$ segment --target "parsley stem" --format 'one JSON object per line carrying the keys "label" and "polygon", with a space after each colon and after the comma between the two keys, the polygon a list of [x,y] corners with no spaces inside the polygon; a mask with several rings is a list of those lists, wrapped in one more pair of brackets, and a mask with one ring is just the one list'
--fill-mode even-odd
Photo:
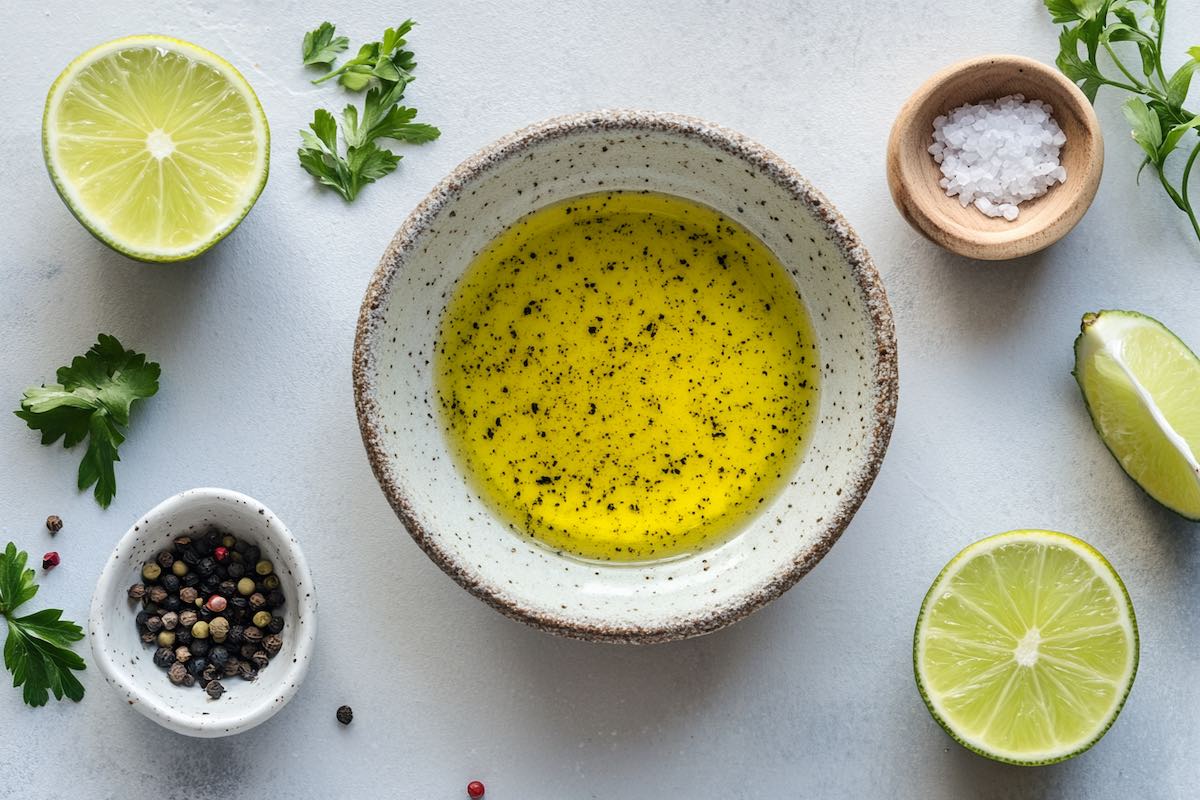
{"label": "parsley stem", "polygon": [[1190,176],[1192,168],[1200,154],[1200,141],[1193,148],[1185,166],[1182,177],[1181,193],[1184,204],[1184,210],[1188,215],[1191,223],[1198,239],[1200,239],[1200,224],[1191,206],[1189,195]]}
{"label": "parsley stem", "polygon": [[325,75],[315,79],[312,79],[311,83],[315,85],[320,84],[342,73],[349,64],[344,64],[344,65],[335,70],[331,71]]}
{"label": "parsley stem", "polygon": [[[1149,94],[1154,94],[1153,88],[1145,85],[1139,80],[1128,70],[1112,48],[1110,43],[1106,40],[1102,44],[1112,60],[1118,68],[1129,80],[1136,88],[1129,87],[1131,91]],[[1098,67],[1093,60],[1093,65]]]}

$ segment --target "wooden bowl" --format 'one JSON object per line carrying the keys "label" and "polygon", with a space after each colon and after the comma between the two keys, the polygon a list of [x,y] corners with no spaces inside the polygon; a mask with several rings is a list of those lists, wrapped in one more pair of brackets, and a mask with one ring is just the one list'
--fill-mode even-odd
{"label": "wooden bowl", "polygon": [[[1097,191],[1103,168],[1103,137],[1092,106],[1079,88],[1054,68],[1028,58],[1009,55],[991,55],[959,62],[940,71],[923,84],[901,108],[890,134],[887,156],[887,176],[893,200],[907,221],[931,241],[961,255],[977,259],[1002,260],[1024,256],[1049,246],[1069,232],[1084,215]],[[938,183],[942,172],[927,149],[932,143],[933,119],[962,105],[990,100],[1017,93],[1046,102],[1067,138],[1059,157],[1067,172],[1067,182],[1053,186],[1045,195],[1021,203],[1016,221],[988,217],[972,206],[962,207],[957,197],[948,197]]]}

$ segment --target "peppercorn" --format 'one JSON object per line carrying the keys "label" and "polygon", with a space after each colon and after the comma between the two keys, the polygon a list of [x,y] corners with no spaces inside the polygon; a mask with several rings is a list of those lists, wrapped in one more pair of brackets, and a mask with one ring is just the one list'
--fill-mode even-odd
{"label": "peppercorn", "polygon": [[183,560],[178,560],[173,563],[171,567],[173,575],[182,578],[190,572],[188,566]]}
{"label": "peppercorn", "polygon": [[279,589],[281,584],[278,575],[272,574],[263,579],[263,583],[264,587],[269,590]]}
{"label": "peppercorn", "polygon": [[242,577],[237,583],[236,587],[239,594],[243,596],[247,596],[252,595],[255,591],[255,584],[253,580],[247,577]]}
{"label": "peppercorn", "polygon": [[189,688],[195,685],[195,677],[189,673],[185,675],[182,685]]}
{"label": "peppercorn", "polygon": [[156,555],[155,559],[159,566],[164,570],[170,569],[175,560],[173,554],[168,550],[163,550]]}
{"label": "peppercorn", "polygon": [[169,611],[173,611],[177,612],[183,609],[182,601],[175,595],[169,595],[162,603],[162,608]]}
{"label": "peppercorn", "polygon": [[49,570],[59,565],[60,561],[60,557],[58,553],[53,551],[47,553],[43,556],[42,565],[43,570]]}
{"label": "peppercorn", "polygon": [[216,569],[216,561],[210,557],[206,557],[201,559],[196,566],[197,571],[203,576],[206,577],[212,575]]}
{"label": "peppercorn", "polygon": [[175,648],[175,655],[176,661],[181,663],[186,662],[192,658],[191,650],[186,646],[182,645]]}
{"label": "peppercorn", "polygon": [[467,787],[467,791],[468,795],[471,800],[478,800],[484,796],[485,792],[485,788],[483,783],[479,781],[471,781]]}
{"label": "peppercorn", "polygon": [[267,595],[267,605],[272,608],[277,608],[282,607],[285,603],[285,597],[282,591],[278,590],[272,590]]}
{"label": "peppercorn", "polygon": [[160,647],[174,647],[176,637],[174,631],[164,630],[158,633],[157,642]]}
{"label": "peppercorn", "polygon": [[214,594],[208,598],[205,607],[209,610],[215,613],[219,613],[225,610],[227,605],[227,599],[218,594]]}
{"label": "peppercorn", "polygon": [[217,616],[214,612],[209,609],[198,600],[197,603],[197,612],[200,619],[204,621],[210,621]]}
{"label": "peppercorn", "polygon": [[240,563],[231,560],[228,564],[227,569],[227,573],[228,577],[236,581],[245,575],[245,567]]}
{"label": "peppercorn", "polygon": [[237,540],[233,535],[229,534],[225,534],[221,540],[221,546],[227,549],[227,550],[234,547],[237,541]]}
{"label": "peppercorn", "polygon": [[201,675],[208,668],[208,661],[204,658],[193,654],[193,658],[186,663],[186,667],[190,674],[197,676]]}
{"label": "peppercorn", "polygon": [[268,666],[270,657],[264,650],[256,650],[250,658],[251,663],[258,669],[262,669]]}
{"label": "peppercorn", "polygon": [[254,569],[257,574],[264,577],[271,574],[274,570],[273,565],[270,561],[265,559],[257,562]]}
{"label": "peppercorn", "polygon": [[135,623],[140,628],[145,628],[147,621],[152,614],[149,612],[144,610],[138,612],[135,617]]}
{"label": "peppercorn", "polygon": [[177,594],[182,587],[182,584],[180,578],[172,573],[164,575],[161,579],[161,585],[169,594],[173,593]]}
{"label": "peppercorn", "polygon": [[241,645],[239,653],[242,658],[248,659],[252,659],[258,651],[258,645],[251,643],[245,643]]}
{"label": "peppercorn", "polygon": [[223,666],[228,660],[230,656],[227,649],[222,645],[218,645],[211,648],[208,655],[209,662],[219,667]]}
{"label": "peppercorn", "polygon": [[142,575],[145,580],[154,581],[160,577],[161,573],[161,569],[157,563],[153,562],[146,562],[142,569]]}
{"label": "peppercorn", "polygon": [[232,624],[226,638],[228,643],[234,645],[240,645],[243,641],[243,636],[244,628],[242,625]]}
{"label": "peppercorn", "polygon": [[205,686],[206,693],[213,699],[219,699],[224,692],[224,687],[220,682],[214,679]]}
{"label": "peppercorn", "polygon": [[195,588],[185,586],[179,590],[179,597],[182,603],[186,605],[192,605],[198,596],[198,594]]}
{"label": "peppercorn", "polygon": [[195,588],[200,583],[200,576],[193,572],[189,572],[183,576],[182,575],[181,581],[185,587]]}
{"label": "peppercorn", "polygon": [[167,592],[165,588],[160,585],[154,585],[149,588],[148,592],[148,596],[153,603],[161,603],[167,598]]}
{"label": "peppercorn", "polygon": [[220,578],[214,574],[201,577],[198,587],[204,595],[209,595],[215,593],[220,585]]}
{"label": "peppercorn", "polygon": [[223,675],[226,677],[232,677],[236,676],[242,663],[235,657],[231,656],[222,668]]}
{"label": "peppercorn", "polygon": [[238,676],[245,680],[254,680],[257,676],[257,670],[249,663],[245,661],[241,661],[238,665]]}
{"label": "peppercorn", "polygon": [[173,539],[173,544],[181,549],[189,547],[192,543],[191,537],[187,536],[180,536]]}
{"label": "peppercorn", "polygon": [[261,554],[260,548],[252,544],[250,544],[243,553],[245,562],[251,564],[255,564],[260,560]]}
{"label": "peppercorn", "polygon": [[189,645],[193,643],[193,638],[189,628],[180,626],[175,632],[177,645]]}
{"label": "peppercorn", "polygon": [[349,725],[353,719],[353,712],[351,707],[347,705],[341,705],[336,712],[336,720],[343,725]]}
{"label": "peppercorn", "polygon": [[206,639],[209,634],[209,623],[202,620],[197,622],[192,626],[191,633],[195,639]]}
{"label": "peppercorn", "polygon": [[268,654],[273,657],[278,654],[283,644],[282,636],[277,635],[271,635],[262,640],[262,645]]}
{"label": "peppercorn", "polygon": [[195,610],[183,610],[179,615],[179,624],[189,629],[195,624],[198,619]]}
{"label": "peppercorn", "polygon": [[171,683],[178,685],[182,683],[187,673],[186,666],[178,661],[169,667],[168,672],[168,676]]}
{"label": "peppercorn", "polygon": [[250,607],[247,598],[240,596],[236,596],[229,600],[229,608],[231,617],[236,621],[243,621],[246,616],[249,612]]}
{"label": "peppercorn", "polygon": [[155,643],[158,635],[152,632],[146,631],[139,636],[143,644],[150,644]]}
{"label": "peppercorn", "polygon": [[57,534],[63,527],[63,521],[58,515],[49,515],[46,520],[46,527],[51,534]]}
{"label": "peppercorn", "polygon": [[252,619],[253,625],[260,628],[267,628],[270,624],[272,620],[272,615],[267,611],[260,611],[255,613]]}
{"label": "peppercorn", "polygon": [[267,627],[269,633],[276,634],[281,633],[285,626],[285,621],[283,617],[277,615],[272,617]]}
{"label": "peppercorn", "polygon": [[243,637],[246,642],[252,644],[257,644],[263,640],[263,634],[261,630],[254,626],[246,626],[243,632]]}
{"label": "peppercorn", "polygon": [[159,647],[155,652],[153,658],[153,663],[160,667],[166,667],[175,661],[175,656],[173,651],[167,647]]}
{"label": "peppercorn", "polygon": [[144,610],[151,614],[156,614],[160,612],[157,604],[153,603],[150,598],[147,596],[142,599],[142,605]]}
{"label": "peppercorn", "polygon": [[144,585],[140,583],[135,583],[129,587],[127,592],[129,599],[138,600],[145,596],[146,592],[146,589]]}
{"label": "peppercorn", "polygon": [[213,556],[216,561],[221,562],[226,562],[229,558],[229,551],[227,547],[224,546],[220,546],[215,549]]}
{"label": "peppercorn", "polygon": [[213,641],[217,643],[223,643],[226,639],[230,628],[228,620],[223,617],[218,617],[209,622],[209,632]]}
{"label": "peppercorn", "polygon": [[190,567],[194,567],[198,564],[202,557],[202,556],[190,547],[183,552],[182,560]]}
{"label": "peppercorn", "polygon": [[190,646],[193,656],[198,657],[203,657],[207,656],[211,646],[210,642],[206,639],[194,639]]}
{"label": "peppercorn", "polygon": [[162,628],[162,620],[160,616],[154,615],[147,618],[145,625],[148,631],[157,634]]}
{"label": "peppercorn", "polygon": [[169,631],[174,630],[178,624],[180,619],[178,614],[174,612],[167,612],[162,615],[160,619],[163,628]]}
{"label": "peppercorn", "polygon": [[234,580],[222,580],[218,587],[218,593],[227,598],[228,598],[236,594],[236,584]]}
{"label": "peppercorn", "polygon": [[251,594],[248,600],[251,609],[255,609],[256,610],[262,608],[267,605],[267,600],[265,596],[258,592]]}
{"label": "peppercorn", "polygon": [[201,681],[206,684],[218,678],[221,674],[220,668],[210,662],[201,674]]}

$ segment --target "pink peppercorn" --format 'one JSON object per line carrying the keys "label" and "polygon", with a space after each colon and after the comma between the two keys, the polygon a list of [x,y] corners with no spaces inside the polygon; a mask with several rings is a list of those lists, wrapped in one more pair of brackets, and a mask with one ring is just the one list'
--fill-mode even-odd
{"label": "pink peppercorn", "polygon": [[60,556],[55,550],[44,554],[42,561],[42,568],[45,570],[49,570],[59,565],[60,561]]}
{"label": "pink peppercorn", "polygon": [[219,562],[224,562],[228,559],[229,553],[229,549],[223,546],[218,546],[214,551],[214,559]]}
{"label": "pink peppercorn", "polygon": [[485,792],[485,788],[483,783],[479,781],[471,781],[467,787],[467,795],[473,800],[478,800],[484,796]]}
{"label": "pink peppercorn", "polygon": [[213,594],[207,601],[205,605],[207,609],[215,613],[219,613],[225,610],[227,606],[227,602],[226,598],[217,594]]}

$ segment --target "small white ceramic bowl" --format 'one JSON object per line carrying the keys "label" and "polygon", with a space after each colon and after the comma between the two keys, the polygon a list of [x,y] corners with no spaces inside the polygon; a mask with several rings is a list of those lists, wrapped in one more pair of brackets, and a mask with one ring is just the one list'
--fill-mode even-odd
{"label": "small white ceramic bowl", "polygon": [[[104,567],[93,597],[88,626],[94,661],[108,682],[139,712],[169,729],[191,736],[213,738],[248,730],[270,718],[290,700],[305,677],[314,650],[316,602],[311,574],[297,541],[279,519],[261,503],[236,491],[199,487],[171,497],[140,517],[122,538]],[[128,586],[141,581],[141,566],[171,544],[177,536],[206,532],[212,526],[255,543],[274,565],[285,596],[283,648],[253,682],[235,678],[221,681],[227,692],[215,701],[198,688],[171,685],[165,671],[152,663],[154,648],[141,643],[134,619],[141,605],[127,599]]]}
{"label": "small white ceramic bowl", "polygon": [[[825,198],[779,157],[741,135],[695,118],[642,111],[603,111],[548,120],[507,136],[463,163],[414,210],[386,251],[363,301],[354,356],[353,374],[360,426],[373,469],[390,502],[421,549],[462,586],[503,613],[544,630],[590,640],[645,643],[700,635],[733,622],[778,596],[812,568],[833,545],[864,498],[882,461],[893,425],[897,392],[895,335],[890,307],[873,263],[854,232]],[[653,190],[697,200],[742,223],[776,253],[793,278],[814,325],[823,366],[819,418],[800,464],[782,493],[764,505],[742,532],[718,547],[675,561],[634,564],[587,564],[518,537],[482,501],[459,472],[445,437],[433,383],[434,342],[444,306],[473,257],[495,236],[525,214],[560,199],[612,189]]]}

